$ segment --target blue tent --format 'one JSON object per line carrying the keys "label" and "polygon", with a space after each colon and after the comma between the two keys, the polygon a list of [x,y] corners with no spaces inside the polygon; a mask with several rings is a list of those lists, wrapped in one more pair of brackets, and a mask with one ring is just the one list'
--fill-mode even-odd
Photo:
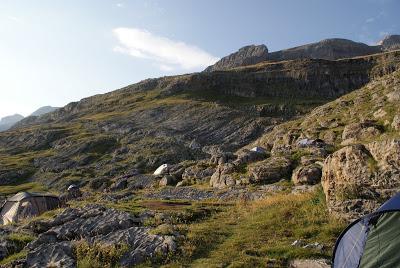
{"label": "blue tent", "polygon": [[342,233],[337,240],[333,254],[332,268],[370,268],[374,267],[378,268],[400,267],[400,192],[393,197],[382,205],[378,210],[359,219],[350,224]]}

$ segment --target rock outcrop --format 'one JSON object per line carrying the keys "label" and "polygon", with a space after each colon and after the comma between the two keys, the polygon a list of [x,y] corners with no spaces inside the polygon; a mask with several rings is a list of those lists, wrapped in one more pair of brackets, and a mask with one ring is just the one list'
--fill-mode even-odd
{"label": "rock outcrop", "polygon": [[249,167],[249,171],[252,175],[251,180],[252,182],[257,183],[267,184],[276,182],[281,180],[286,179],[290,176],[292,163],[291,160],[285,157],[273,156],[263,161],[257,162]]}
{"label": "rock outcrop", "polygon": [[106,208],[99,205],[88,205],[82,208],[68,208],[53,219],[49,221],[34,221],[26,227],[39,234],[38,238],[27,245],[28,254],[26,258],[26,265],[29,267],[47,267],[53,265],[57,267],[76,267],[76,257],[73,250],[77,243],[84,241],[90,245],[97,244],[97,245],[108,246],[126,245],[127,249],[122,256],[119,264],[122,267],[131,267],[144,261],[176,251],[175,237],[171,236],[154,235],[150,233],[150,228],[142,226],[144,220],[139,217],[135,217],[128,213]]}
{"label": "rock outcrop", "polygon": [[292,176],[292,180],[295,185],[313,185],[319,183],[321,179],[322,174],[321,167],[317,165],[313,164],[312,165],[302,166],[300,166],[294,170]]}
{"label": "rock outcrop", "polygon": [[400,140],[386,140],[373,142],[366,145],[359,144],[345,147],[330,155],[325,161],[323,169],[322,181],[322,185],[331,211],[345,217],[352,218],[371,212],[379,206],[381,202],[388,199],[396,193],[400,185]]}
{"label": "rock outcrop", "polygon": [[268,56],[268,48],[264,45],[252,45],[246,46],[241,48],[236,52],[229,55],[223,58],[213,65],[205,69],[206,72],[219,71],[227,70],[233,68],[242,66],[251,65],[267,60]]}
{"label": "rock outcrop", "polygon": [[290,60],[306,58],[323,59],[332,60],[362,56],[373,54],[381,52],[381,46],[370,46],[363,43],[358,43],[350,40],[344,39],[334,38],[332,39],[326,39],[319,42],[309,44],[293,48],[278,51],[269,53],[268,58],[271,61],[275,61]]}
{"label": "rock outcrop", "polygon": [[337,38],[325,39],[318,42],[308,44],[296,47],[268,53],[268,48],[264,45],[257,46],[253,45],[243,47],[236,52],[224,57],[219,61],[213,65],[205,69],[205,72],[220,71],[228,70],[233,68],[246,66],[259,63],[265,61],[273,62],[282,61],[304,59],[320,59],[333,60],[363,56],[379,53],[383,51],[390,51],[400,49],[400,35],[389,35],[382,40],[375,46],[370,46],[366,44],[345,39]]}

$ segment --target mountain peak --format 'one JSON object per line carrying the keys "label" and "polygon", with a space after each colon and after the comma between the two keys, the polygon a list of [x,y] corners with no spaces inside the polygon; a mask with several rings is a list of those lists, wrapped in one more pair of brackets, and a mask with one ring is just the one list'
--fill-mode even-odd
{"label": "mountain peak", "polygon": [[393,50],[400,49],[400,35],[386,35],[382,40],[378,42],[378,45],[382,46],[384,51],[389,50]]}
{"label": "mountain peak", "polygon": [[266,45],[262,44],[260,45],[251,45],[245,46],[241,48],[237,51],[223,58],[213,65],[208,67],[205,71],[208,72],[214,71],[225,70],[241,66],[250,65],[258,63],[267,60],[268,53],[268,49]]}
{"label": "mountain peak", "polygon": [[30,116],[39,116],[47,113],[52,112],[57,109],[59,108],[57,107],[48,106],[44,106],[42,107],[41,107],[32,113]]}

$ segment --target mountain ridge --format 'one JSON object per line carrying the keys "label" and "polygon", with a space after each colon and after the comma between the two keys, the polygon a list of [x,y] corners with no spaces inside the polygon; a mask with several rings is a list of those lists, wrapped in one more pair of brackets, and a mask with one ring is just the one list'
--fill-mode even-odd
{"label": "mountain ridge", "polygon": [[312,43],[272,52],[268,52],[266,45],[253,45],[242,47],[236,52],[224,57],[216,63],[206,68],[203,72],[219,71],[237,67],[250,65],[260,63],[264,61],[274,62],[301,59],[319,59],[334,60],[346,58],[350,58],[360,56],[365,56],[388,51],[400,49],[400,35],[389,35],[380,41],[374,47],[363,43],[341,38],[331,38]]}

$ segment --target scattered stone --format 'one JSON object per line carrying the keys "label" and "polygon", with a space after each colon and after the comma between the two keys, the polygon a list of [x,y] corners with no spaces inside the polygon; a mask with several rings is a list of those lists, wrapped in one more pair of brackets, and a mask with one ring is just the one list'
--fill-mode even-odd
{"label": "scattered stone", "polygon": [[374,118],[378,118],[377,119],[385,117],[387,114],[387,112],[383,109],[381,108],[379,109],[373,114]]}
{"label": "scattered stone", "polygon": [[298,260],[292,260],[289,264],[289,268],[330,268],[331,266],[327,260],[322,259],[314,260],[300,259]]}

